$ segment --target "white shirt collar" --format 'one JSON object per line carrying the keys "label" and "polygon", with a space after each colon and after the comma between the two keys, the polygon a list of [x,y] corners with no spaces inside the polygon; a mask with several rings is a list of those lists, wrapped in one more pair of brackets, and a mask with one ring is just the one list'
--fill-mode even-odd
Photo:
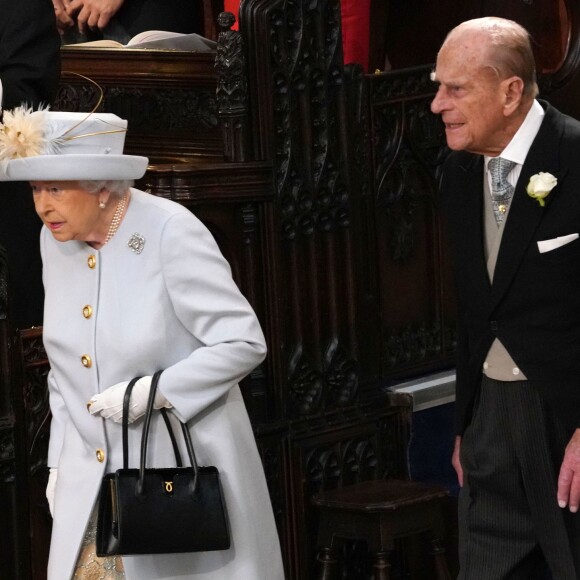
{"label": "white shirt collar", "polygon": [[[512,139],[500,155],[501,157],[512,161],[521,166],[524,162],[530,148],[541,126],[545,112],[543,108],[535,99],[523,122]],[[485,156],[485,165],[486,169],[490,158],[492,157]]]}

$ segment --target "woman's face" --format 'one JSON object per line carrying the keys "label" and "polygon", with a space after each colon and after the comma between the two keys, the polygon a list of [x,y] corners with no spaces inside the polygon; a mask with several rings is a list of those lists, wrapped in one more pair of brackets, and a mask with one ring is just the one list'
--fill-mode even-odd
{"label": "woman's face", "polygon": [[106,230],[105,212],[99,208],[99,201],[107,202],[110,194],[106,191],[102,191],[97,194],[90,193],[80,187],[78,182],[72,181],[35,181],[31,183],[35,208],[37,213],[45,225],[57,240],[63,242],[73,240],[89,242],[99,241],[102,236],[102,229]]}

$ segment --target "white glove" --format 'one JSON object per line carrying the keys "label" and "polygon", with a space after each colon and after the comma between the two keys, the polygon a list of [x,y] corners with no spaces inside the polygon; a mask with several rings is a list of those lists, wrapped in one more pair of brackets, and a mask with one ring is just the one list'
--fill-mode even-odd
{"label": "white glove", "polygon": [[[110,387],[101,393],[93,395],[93,396],[87,405],[90,415],[99,415],[103,418],[113,420],[114,422],[121,423],[123,414],[123,401],[125,392],[129,382],[125,381],[116,384]],[[151,386],[152,376],[144,376],[136,382],[132,391],[129,406],[129,414],[128,421],[130,424],[145,414]],[[169,408],[173,407],[161,393],[157,391],[155,396],[154,405],[155,410],[164,407]]]}
{"label": "white glove", "polygon": [[46,489],[46,497],[48,501],[49,509],[52,516],[54,517],[54,501],[55,489],[58,473],[58,468],[50,468],[48,481]]}

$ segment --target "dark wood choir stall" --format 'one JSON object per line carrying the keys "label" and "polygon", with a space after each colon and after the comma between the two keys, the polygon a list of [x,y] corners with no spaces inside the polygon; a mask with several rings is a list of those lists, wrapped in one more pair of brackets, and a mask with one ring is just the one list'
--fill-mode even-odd
{"label": "dark wood choir stall", "polygon": [[[289,580],[317,578],[323,562],[317,559],[321,510],[332,506],[332,491],[368,481],[406,478],[411,409],[409,397],[387,391],[392,382],[452,367],[455,338],[453,298],[442,230],[437,184],[445,152],[440,124],[428,109],[434,90],[428,75],[438,46],[447,30],[463,18],[492,13],[515,18],[534,31],[554,50],[541,52],[542,89],[562,109],[578,114],[578,106],[565,89],[577,85],[580,10],[571,2],[465,3],[461,11],[418,8],[419,1],[389,2],[379,23],[386,30],[376,62],[383,62],[386,50],[393,69],[389,74],[363,75],[359,67],[342,65],[339,0],[244,0],[240,12],[240,32],[231,31],[225,18],[216,53],[151,52],[122,49],[63,49],[63,71],[82,73],[98,82],[105,92],[102,108],[130,120],[126,151],[150,156],[151,165],[140,187],[184,204],[208,225],[233,269],[235,279],[256,310],[268,340],[269,358],[241,384],[266,471]],[[51,522],[44,496],[46,449],[50,419],[45,381],[48,368],[42,345],[42,328],[16,329],[10,324],[9,289],[4,262],[0,263],[0,580],[44,579]],[[80,78],[64,73],[56,109],[89,111],[98,98],[98,89]],[[435,578],[430,560],[413,557],[419,549],[412,541],[395,543],[392,573],[418,578]],[[371,564],[365,545],[355,541],[340,546],[341,577],[367,578]],[[540,24],[547,15],[559,23],[559,36],[552,40]]]}

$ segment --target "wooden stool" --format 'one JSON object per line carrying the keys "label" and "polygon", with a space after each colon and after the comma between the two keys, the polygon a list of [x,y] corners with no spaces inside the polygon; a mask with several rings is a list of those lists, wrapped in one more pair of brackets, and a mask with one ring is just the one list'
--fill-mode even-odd
{"label": "wooden stool", "polygon": [[335,580],[338,566],[334,550],[335,538],[366,541],[374,556],[373,566],[374,580],[390,580],[388,554],[393,550],[395,539],[422,533],[430,533],[436,576],[438,580],[451,580],[441,543],[444,529],[441,502],[449,493],[444,487],[391,479],[363,482],[318,494],[313,497],[312,503],[320,509],[320,523],[318,536],[320,571],[319,580]]}

